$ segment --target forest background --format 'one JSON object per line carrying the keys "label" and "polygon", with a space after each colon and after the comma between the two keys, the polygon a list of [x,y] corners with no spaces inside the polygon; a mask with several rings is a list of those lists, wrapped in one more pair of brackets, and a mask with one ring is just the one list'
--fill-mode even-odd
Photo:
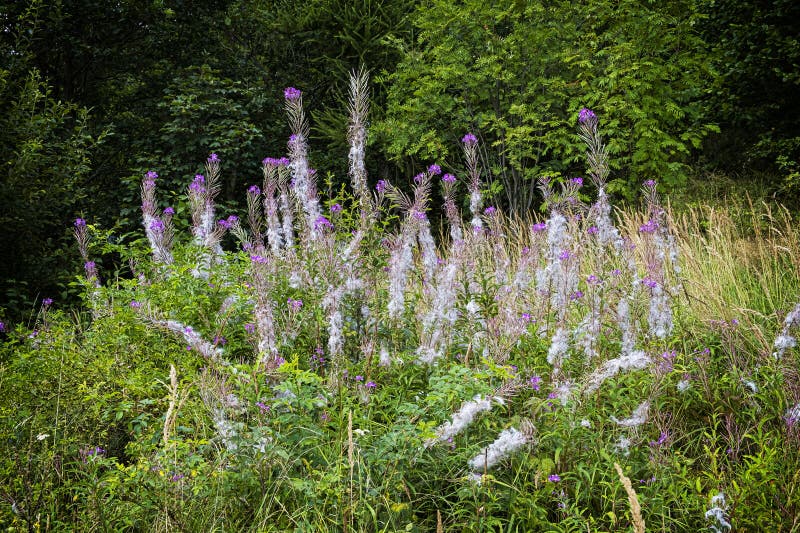
{"label": "forest background", "polygon": [[[435,0],[179,1],[7,1],[0,3],[0,228],[0,308],[5,319],[20,318],[45,296],[75,302],[82,289],[75,281],[82,263],[74,246],[71,221],[83,216],[115,245],[140,240],[138,195],[142,174],[156,168],[163,188],[177,197],[211,151],[226,161],[220,198],[222,210],[240,208],[248,186],[260,179],[262,158],[285,154],[287,137],[283,109],[283,87],[300,87],[312,120],[312,164],[332,191],[347,181],[347,85],[349,72],[363,65],[371,71],[372,103],[367,169],[371,184],[384,177],[400,184],[434,161],[455,173],[463,173],[457,142],[467,130],[480,134],[486,191],[496,206],[521,214],[540,208],[534,180],[545,175],[568,178],[582,173],[582,145],[573,126],[578,109],[587,105],[600,115],[613,166],[609,188],[617,203],[635,200],[641,182],[654,178],[676,206],[744,198],[776,200],[795,212],[800,206],[800,124],[799,120],[800,48],[796,28],[800,7],[796,1],[715,0],[494,2]],[[113,253],[97,259],[105,271],[125,270]]]}

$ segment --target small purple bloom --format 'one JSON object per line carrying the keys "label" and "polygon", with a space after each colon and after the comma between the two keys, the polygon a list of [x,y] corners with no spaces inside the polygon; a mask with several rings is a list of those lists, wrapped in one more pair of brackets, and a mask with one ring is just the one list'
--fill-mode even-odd
{"label": "small purple bloom", "polygon": [[260,196],[261,192],[260,188],[256,185],[252,185],[247,189],[248,194],[255,196]]}
{"label": "small purple bloom", "polygon": [[293,311],[298,311],[302,308],[303,304],[303,300],[295,300],[291,298],[288,298],[287,303],[288,307]]}
{"label": "small purple bloom", "polygon": [[542,379],[539,375],[535,375],[528,379],[528,384],[533,390],[538,391],[540,390],[540,383]]}
{"label": "small purple bloom", "polygon": [[287,87],[284,91],[284,95],[286,100],[293,101],[299,99],[303,93],[301,91],[293,87]]}
{"label": "small purple bloom", "polygon": [[600,283],[600,279],[595,275],[593,274],[587,277],[587,282],[591,285],[596,285]]}
{"label": "small purple bloom", "polygon": [[364,385],[369,389],[373,389],[377,387],[376,383],[373,381],[369,381]]}
{"label": "small purple bloom", "polygon": [[472,146],[476,145],[478,141],[476,137],[473,133],[467,133],[462,139],[462,143],[466,145],[467,146]]}
{"label": "small purple bloom", "polygon": [[437,164],[433,164],[428,167],[428,173],[432,175],[438,175],[442,173],[441,167]]}
{"label": "small purple bloom", "polygon": [[484,209],[484,215],[488,216],[492,216],[496,211],[496,209],[494,206],[490,206]]}
{"label": "small purple bloom", "polygon": [[230,229],[231,225],[230,224],[227,220],[223,219],[220,219],[217,224],[226,229]]}
{"label": "small purple bloom", "polygon": [[138,309],[141,307],[142,303],[135,300],[134,300],[129,303],[130,307],[134,309]]}
{"label": "small purple bloom", "polygon": [[537,223],[532,226],[532,230],[535,232],[540,232],[544,231],[548,228],[547,227],[546,223],[542,222],[538,222],[540,223]]}
{"label": "small purple bloom", "polygon": [[0,333],[5,332],[6,330],[6,326],[4,322],[0,321]]}
{"label": "small purple bloom", "polygon": [[332,229],[333,227],[332,223],[324,216],[320,215],[320,216],[316,218],[314,225],[315,230],[319,230]]}
{"label": "small purple bloom", "polygon": [[213,344],[216,345],[223,346],[227,344],[227,340],[226,338],[222,336],[216,335],[213,340]]}
{"label": "small purple bloom", "polygon": [[166,216],[172,216],[176,213],[175,212],[174,208],[171,207],[167,207],[163,210],[163,214]]}
{"label": "small purple bloom", "polygon": [[250,256],[251,262],[261,264],[265,264],[269,261],[268,260],[262,256],[255,254],[254,254]]}
{"label": "small purple bloom", "polygon": [[442,181],[448,183],[453,183],[456,181],[456,177],[453,174],[447,173],[442,176]]}
{"label": "small purple bloom", "polygon": [[426,220],[427,216],[425,212],[423,211],[414,210],[412,214],[416,219],[421,220]]}
{"label": "small purple bloom", "polygon": [[647,221],[644,225],[640,226],[639,231],[642,233],[652,233],[656,231],[659,227],[657,222],[651,219]]}
{"label": "small purple bloom", "polygon": [[596,115],[593,111],[589,109],[584,107],[579,112],[578,120],[579,124],[586,124],[594,121],[597,119]]}
{"label": "small purple bloom", "polygon": [[96,263],[93,261],[89,261],[84,264],[84,268],[87,270],[94,270],[96,267]]}
{"label": "small purple bloom", "polygon": [[562,250],[564,251],[560,252],[558,258],[562,261],[566,261],[570,259],[571,255],[569,251],[567,250]]}
{"label": "small purple bloom", "polygon": [[420,173],[413,177],[413,182],[418,184],[421,183],[424,177],[425,177],[424,173]]}
{"label": "small purple bloom", "polygon": [[85,220],[81,218],[77,218],[74,222],[74,226],[77,228],[85,227],[86,226],[86,222]]}
{"label": "small purple bloom", "polygon": [[653,189],[656,187],[656,181],[652,179],[648,179],[643,184],[646,188]]}
{"label": "small purple bloom", "polygon": [[334,204],[330,207],[331,214],[332,213],[338,213],[342,211],[342,206],[338,203]]}
{"label": "small purple bloom", "polygon": [[154,171],[148,171],[145,176],[145,179],[149,181],[153,181],[158,178],[158,174]]}
{"label": "small purple bloom", "polygon": [[579,290],[574,292],[570,295],[570,299],[571,301],[575,301],[583,297],[584,295],[582,291]]}
{"label": "small purple bloom", "polygon": [[587,229],[587,233],[591,235],[597,234],[599,231],[599,230],[596,226],[592,226]]}
{"label": "small purple bloom", "polygon": [[207,160],[210,163],[215,163],[219,161],[219,158],[217,154],[215,153],[211,153]]}
{"label": "small purple bloom", "polygon": [[578,187],[582,187],[583,183],[583,178],[579,177],[575,177],[570,180],[572,184],[576,185]]}
{"label": "small purple bloom", "polygon": [[355,380],[361,382],[359,381],[363,381],[364,377],[360,375],[356,375],[355,378]]}
{"label": "small purple bloom", "polygon": [[50,298],[46,298],[42,300],[42,305],[46,307],[51,305],[53,302],[54,301]]}
{"label": "small purple bloom", "polygon": [[250,334],[252,334],[255,332],[256,328],[255,329],[255,324],[251,323],[246,323],[244,326],[245,331]]}
{"label": "small purple bloom", "polygon": [[170,479],[171,482],[176,482],[184,478],[185,477],[184,474],[178,473],[176,474],[174,474]]}
{"label": "small purple bloom", "polygon": [[548,481],[555,483],[560,482],[561,480],[560,476],[557,474],[552,474],[548,476]]}
{"label": "small purple bloom", "polygon": [[267,413],[270,409],[270,407],[264,403],[260,401],[255,403],[259,408],[262,414]]}
{"label": "small purple bloom", "polygon": [[382,193],[386,191],[387,184],[386,180],[380,179],[377,183],[375,189],[376,187],[377,192]]}
{"label": "small purple bloom", "polygon": [[645,278],[641,280],[641,283],[646,286],[652,289],[656,288],[658,286],[658,282],[655,280],[649,277],[645,277]]}
{"label": "small purple bloom", "polygon": [[165,230],[165,226],[164,222],[159,219],[155,219],[151,222],[149,230],[150,229],[157,233],[163,232]]}

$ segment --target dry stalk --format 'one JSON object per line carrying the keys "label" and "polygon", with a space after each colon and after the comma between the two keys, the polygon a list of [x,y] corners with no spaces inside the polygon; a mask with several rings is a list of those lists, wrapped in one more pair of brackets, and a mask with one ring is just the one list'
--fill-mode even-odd
{"label": "dry stalk", "polygon": [[645,533],[645,523],[641,515],[641,509],[636,492],[633,488],[630,479],[624,475],[623,471],[618,463],[614,463],[615,468],[628,496],[629,503],[631,511],[633,524],[635,533]]}

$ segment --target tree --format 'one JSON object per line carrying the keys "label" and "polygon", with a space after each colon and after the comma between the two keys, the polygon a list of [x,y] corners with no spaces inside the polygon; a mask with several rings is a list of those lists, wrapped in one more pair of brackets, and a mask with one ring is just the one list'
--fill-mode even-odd
{"label": "tree", "polygon": [[708,93],[702,80],[709,73],[709,59],[693,26],[699,17],[691,1],[645,2],[630,0],[583,3],[566,2],[509,2],[501,5],[472,0],[456,4],[442,0],[431,0],[418,9],[412,20],[420,32],[416,43],[404,51],[404,58],[390,79],[387,117],[380,125],[388,151],[397,159],[441,160],[458,167],[455,145],[468,130],[483,138],[484,164],[505,193],[503,199],[515,211],[527,211],[534,203],[534,178],[544,174],[564,175],[581,173],[580,159],[581,149],[574,127],[579,109],[586,105],[597,111],[614,167],[612,189],[630,195],[643,179],[655,178],[674,188],[686,180],[686,158],[714,126],[702,120],[702,104]]}

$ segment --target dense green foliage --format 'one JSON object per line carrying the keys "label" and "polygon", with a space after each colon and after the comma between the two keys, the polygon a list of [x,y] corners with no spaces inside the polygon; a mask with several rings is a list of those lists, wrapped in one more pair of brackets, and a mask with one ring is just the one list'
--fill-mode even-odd
{"label": "dense green foliage", "polygon": [[669,189],[683,185],[688,176],[687,160],[709,131],[715,131],[716,118],[708,114],[704,106],[711,88],[710,56],[695,28],[701,19],[694,2],[595,1],[588,4],[565,1],[544,3],[532,2],[489,3],[476,0],[463,3],[432,1],[420,6],[413,20],[420,31],[417,41],[408,45],[404,60],[389,79],[389,103],[384,128],[390,153],[396,156],[415,156],[423,161],[444,159],[465,132],[476,131],[486,143],[485,163],[504,190],[503,201],[521,213],[535,207],[535,180],[542,175],[577,175],[583,171],[579,162],[581,146],[573,131],[579,108],[588,105],[609,118],[603,127],[613,140],[607,148],[616,161],[612,190],[630,195],[644,179],[657,178]]}

